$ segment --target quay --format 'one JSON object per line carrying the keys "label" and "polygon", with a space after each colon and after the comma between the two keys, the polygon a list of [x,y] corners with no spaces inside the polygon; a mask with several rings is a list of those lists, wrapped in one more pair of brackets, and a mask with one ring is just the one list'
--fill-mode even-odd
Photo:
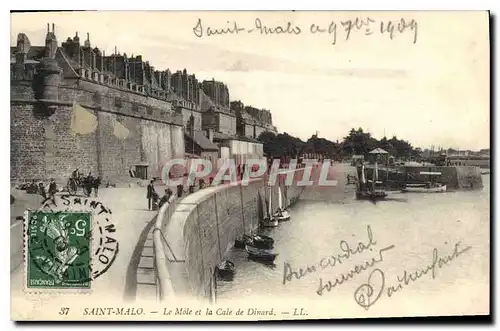
{"label": "quay", "polygon": [[[379,178],[384,182],[387,182],[386,185],[391,188],[398,189],[407,182],[422,183],[429,181],[429,176],[424,173],[428,172],[437,172],[441,173],[439,181],[444,185],[447,185],[447,190],[478,189],[484,188],[481,176],[481,168],[474,166],[389,166],[377,166]],[[372,174],[374,170],[374,165],[366,165],[365,170],[368,178],[372,178]],[[357,166],[358,173],[360,173],[360,167]]]}

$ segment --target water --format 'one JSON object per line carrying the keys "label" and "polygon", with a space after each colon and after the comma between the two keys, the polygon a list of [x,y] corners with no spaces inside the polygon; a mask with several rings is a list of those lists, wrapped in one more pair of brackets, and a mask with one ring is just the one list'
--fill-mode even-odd
{"label": "water", "polygon": [[[441,309],[461,311],[464,303],[459,300],[448,300],[448,296],[464,292],[472,309],[487,309],[489,285],[489,234],[490,204],[489,175],[483,175],[484,190],[478,191],[469,191],[427,194],[399,194],[391,195],[394,200],[375,203],[355,200],[353,191],[347,194],[347,198],[340,202],[314,201],[300,201],[291,209],[292,219],[276,228],[262,231],[275,239],[275,251],[279,253],[273,267],[249,260],[245,251],[234,249],[229,252],[227,257],[235,263],[237,274],[232,282],[218,282],[217,302],[223,304],[253,297],[268,300],[292,300],[304,302],[308,300],[326,300],[335,306],[336,313],[344,315],[364,310],[356,304],[353,295],[355,289],[366,280],[370,271],[363,272],[331,290],[318,295],[320,280],[324,283],[352,270],[355,265],[379,256],[379,249],[395,244],[393,249],[383,252],[383,261],[376,266],[385,272],[385,284],[397,284],[397,279],[406,269],[410,272],[432,263],[433,248],[438,248],[439,256],[452,254],[456,243],[460,241],[461,250],[469,245],[473,247],[436,273],[436,279],[427,276],[408,286],[400,293],[390,298],[382,296],[377,305],[391,310],[396,315],[399,308],[403,313],[409,297],[415,303],[422,301],[422,313],[429,308],[433,312]],[[317,267],[322,258],[342,253],[340,243],[343,239],[354,249],[359,241],[368,244],[368,225],[377,244],[372,245],[372,250],[358,254],[334,267],[323,269]],[[310,265],[316,266],[316,272],[311,272],[298,280],[294,278],[284,284],[285,262],[295,271]],[[478,298],[470,298],[471,293]]]}

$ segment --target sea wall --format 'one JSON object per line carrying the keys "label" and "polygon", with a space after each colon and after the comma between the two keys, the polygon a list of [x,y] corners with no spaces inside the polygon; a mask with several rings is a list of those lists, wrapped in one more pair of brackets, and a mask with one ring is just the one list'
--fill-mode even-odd
{"label": "sea wall", "polygon": [[160,100],[102,85],[80,80],[71,85],[60,85],[54,114],[37,112],[34,92],[28,81],[13,81],[11,88],[11,182],[21,182],[35,180],[46,180],[52,177],[60,184],[65,184],[72,171],[78,167],[84,173],[100,174],[103,178],[128,176],[129,167],[139,164],[149,164],[150,176],[155,174],[166,159],[175,156],[184,157],[184,139],[181,120],[171,109],[170,103]]}
{"label": "sea wall", "polygon": [[271,210],[275,211],[278,207],[278,191],[282,192],[284,206],[288,206],[298,199],[304,188],[296,185],[302,176],[303,169],[298,169],[290,174],[293,178],[292,185],[286,188],[283,178],[277,180],[277,185],[267,186],[268,182],[262,179],[253,179],[246,185],[234,185],[228,184],[205,188],[176,202],[174,212],[170,206],[163,208],[160,212],[171,216],[162,216],[163,220],[162,224],[157,224],[155,231],[159,233],[155,238],[155,244],[158,294],[164,301],[172,296],[187,296],[201,298],[210,298],[215,265],[219,263],[234,244],[236,237],[244,233],[249,233],[258,228],[260,220],[267,211],[266,203],[271,195]]}

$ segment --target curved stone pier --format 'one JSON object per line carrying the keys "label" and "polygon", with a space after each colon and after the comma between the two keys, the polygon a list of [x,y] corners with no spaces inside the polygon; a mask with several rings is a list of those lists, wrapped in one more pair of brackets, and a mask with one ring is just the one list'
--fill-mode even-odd
{"label": "curved stone pier", "polygon": [[272,208],[274,212],[278,207],[278,194],[281,189],[283,200],[283,206],[288,206],[298,199],[304,188],[295,184],[302,179],[303,168],[290,171],[280,171],[281,177],[288,173],[293,177],[292,185],[286,186],[283,178],[277,180],[276,185],[268,186],[268,182],[261,178],[249,180],[248,185],[234,185],[228,184],[205,188],[180,200],[172,198],[168,205],[162,206],[154,231],[155,270],[156,276],[157,293],[160,300],[167,300],[175,296],[190,297],[201,299],[210,299],[212,282],[215,267],[233,246],[236,237],[244,233],[248,234],[257,229],[260,220],[266,212],[266,202],[271,194]]}

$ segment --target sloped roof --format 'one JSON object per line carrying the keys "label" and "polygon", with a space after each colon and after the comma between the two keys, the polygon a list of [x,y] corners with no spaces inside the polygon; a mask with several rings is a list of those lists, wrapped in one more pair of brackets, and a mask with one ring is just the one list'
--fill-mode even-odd
{"label": "sloped roof", "polygon": [[218,151],[219,149],[217,145],[212,142],[205,136],[203,132],[199,131],[194,131],[194,136],[193,138],[190,134],[186,133],[185,134],[188,138],[196,143],[202,150],[207,151]]}
{"label": "sloped roof", "polygon": [[380,148],[377,148],[375,149],[368,153],[371,154],[388,154],[388,152]]}

